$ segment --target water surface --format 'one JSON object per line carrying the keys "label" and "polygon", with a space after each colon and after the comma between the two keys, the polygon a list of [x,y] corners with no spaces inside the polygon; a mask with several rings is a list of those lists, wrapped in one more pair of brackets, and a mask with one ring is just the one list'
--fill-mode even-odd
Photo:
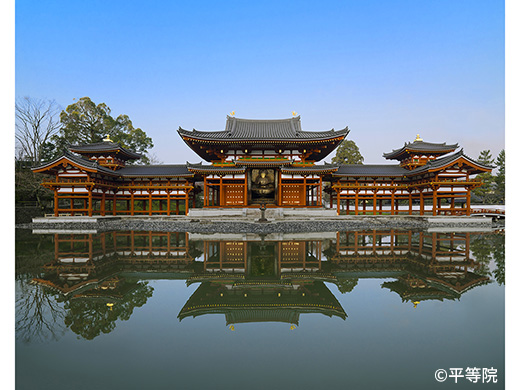
{"label": "water surface", "polygon": [[[300,389],[325,388],[329,389],[504,388],[504,232],[460,233],[415,232],[394,230],[280,235],[205,235],[185,233],[129,232],[35,234],[18,229],[16,247],[16,389],[239,389]],[[475,384],[464,378],[438,383],[433,376],[437,369],[496,368],[498,383]]]}

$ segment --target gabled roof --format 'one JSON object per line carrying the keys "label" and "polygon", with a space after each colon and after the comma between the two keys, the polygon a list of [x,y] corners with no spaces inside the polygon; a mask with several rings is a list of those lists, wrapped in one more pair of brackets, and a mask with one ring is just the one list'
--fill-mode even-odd
{"label": "gabled roof", "polygon": [[238,141],[267,140],[294,141],[328,139],[336,137],[346,136],[349,132],[347,127],[341,130],[335,131],[334,129],[327,131],[302,131],[300,116],[284,119],[273,119],[269,120],[259,119],[245,119],[227,116],[226,126],[224,131],[201,131],[194,129],[191,131],[185,130],[180,127],[178,131],[181,136],[186,136],[197,139],[220,141]]}
{"label": "gabled roof", "polygon": [[38,172],[42,172],[47,170],[52,171],[56,170],[62,164],[63,160],[68,161],[73,165],[76,165],[87,170],[124,178],[125,177],[191,177],[195,176],[192,172],[188,171],[187,166],[183,164],[167,165],[148,165],[128,166],[115,171],[101,165],[94,161],[66,152],[65,154],[57,158],[38,167],[32,168],[33,171]]}
{"label": "gabled roof", "polygon": [[37,167],[32,168],[32,171],[39,172],[43,172],[47,170],[52,171],[58,169],[57,167],[60,166],[63,161],[69,161],[73,165],[77,165],[90,171],[94,171],[103,173],[108,174],[112,176],[119,176],[116,172],[100,165],[97,162],[83,158],[84,157],[77,156],[69,152],[65,152],[63,155],[52,160]]}
{"label": "gabled roof", "polygon": [[337,171],[331,175],[336,176],[382,176],[387,177],[391,176],[396,177],[400,177],[408,175],[411,172],[397,164],[351,164],[346,164],[344,165],[340,165]]}
{"label": "gabled roof", "polygon": [[416,140],[413,142],[405,143],[403,147],[399,149],[396,149],[391,152],[382,154],[387,159],[396,159],[400,160],[406,157],[410,154],[420,153],[433,154],[443,154],[451,152],[458,148],[458,144],[454,144],[448,145],[445,143],[433,143]]}
{"label": "gabled roof", "polygon": [[409,176],[414,175],[437,170],[454,163],[461,159],[463,160],[471,166],[473,166],[474,173],[490,172],[495,166],[488,166],[480,163],[474,160],[467,156],[463,153],[463,149],[460,149],[459,151],[450,155],[446,156],[433,160],[429,161],[424,165],[408,172]]}
{"label": "gabled roof", "polygon": [[140,159],[142,155],[128,150],[124,148],[118,143],[110,141],[103,141],[99,142],[90,144],[72,145],[69,146],[69,150],[76,153],[83,154],[113,153],[117,153],[120,158],[133,160]]}

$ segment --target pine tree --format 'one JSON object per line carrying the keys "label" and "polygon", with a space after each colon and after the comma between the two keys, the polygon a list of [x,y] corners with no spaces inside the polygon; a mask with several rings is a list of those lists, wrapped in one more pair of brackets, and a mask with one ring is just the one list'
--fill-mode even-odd
{"label": "pine tree", "polygon": [[350,140],[344,140],[339,146],[336,151],[336,155],[331,159],[332,163],[337,164],[363,164],[364,159],[354,141]]}

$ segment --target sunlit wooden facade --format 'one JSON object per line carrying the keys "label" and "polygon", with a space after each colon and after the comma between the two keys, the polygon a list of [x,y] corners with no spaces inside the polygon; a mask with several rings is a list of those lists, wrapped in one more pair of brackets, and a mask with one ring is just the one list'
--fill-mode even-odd
{"label": "sunlit wooden facade", "polygon": [[338,168],[329,164],[315,164],[332,152],[343,140],[349,132],[348,127],[338,131],[306,131],[302,130],[300,117],[276,120],[247,120],[228,116],[225,131],[189,131],[179,128],[178,133],[190,148],[209,164],[187,164],[188,170],[203,177],[204,207],[259,207],[262,203],[269,207],[322,207],[323,177]]}
{"label": "sunlit wooden facade", "polygon": [[[140,159],[140,155],[126,149],[108,139],[98,143],[71,146],[65,155],[32,170],[49,175],[42,184],[54,192],[54,216],[95,215],[187,215],[190,207],[216,208],[279,207],[304,208],[336,208],[338,215],[342,213],[357,215],[374,214],[469,215],[471,191],[482,184],[474,176],[492,169],[464,155],[462,149],[456,152],[458,145],[423,142],[420,138],[382,156],[388,159],[399,160],[398,164],[335,165],[320,162],[333,152],[349,133],[349,129],[322,131],[302,131],[300,116],[277,120],[249,120],[228,116],[224,131],[178,130],[179,135],[189,147],[205,161],[197,164],[191,163],[171,165],[131,165],[127,163]],[[200,200],[196,203],[198,193]]]}
{"label": "sunlit wooden facade", "polygon": [[475,175],[486,172],[491,172],[492,168],[481,164],[465,155],[462,148],[456,152],[458,145],[450,145],[424,142],[418,136],[414,142],[406,143],[402,148],[382,155],[386,158],[399,160],[399,164],[372,165],[342,165],[324,179],[330,182],[330,186],[325,189],[330,195],[330,207],[336,206],[338,215],[342,213],[358,215],[375,215],[388,214],[392,215],[417,213],[421,215],[470,215],[471,191],[483,184]]}

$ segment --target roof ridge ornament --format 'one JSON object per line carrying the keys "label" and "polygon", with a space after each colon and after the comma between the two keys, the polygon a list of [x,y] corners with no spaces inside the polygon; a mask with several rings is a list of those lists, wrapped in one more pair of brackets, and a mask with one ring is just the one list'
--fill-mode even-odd
{"label": "roof ridge ornament", "polygon": [[293,111],[292,112],[292,116],[295,117],[298,115],[297,112]]}
{"label": "roof ridge ornament", "polygon": [[110,139],[110,135],[108,134],[107,133],[106,138],[103,139],[104,142],[114,142]]}
{"label": "roof ridge ornament", "polygon": [[422,137],[421,139],[419,134],[417,134],[416,136],[416,140],[415,138],[414,142],[421,142],[423,141]]}

